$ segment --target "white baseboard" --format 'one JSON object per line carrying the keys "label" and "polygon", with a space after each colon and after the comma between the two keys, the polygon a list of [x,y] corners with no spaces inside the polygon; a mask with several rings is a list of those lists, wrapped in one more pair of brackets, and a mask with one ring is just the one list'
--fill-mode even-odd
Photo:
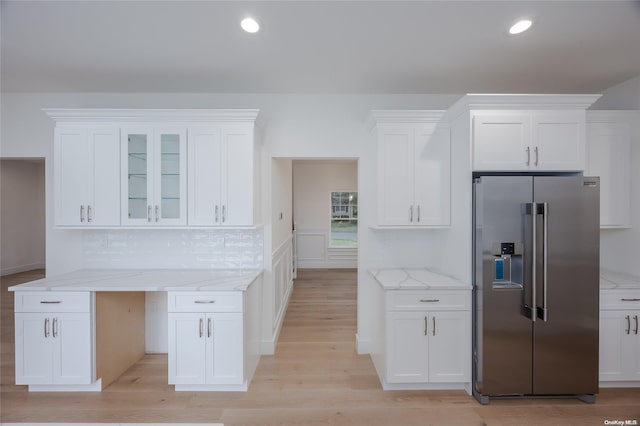
{"label": "white baseboard", "polygon": [[297,268],[300,269],[352,269],[357,268],[357,260],[349,261],[338,261],[316,260],[298,260]]}
{"label": "white baseboard", "polygon": [[276,325],[275,329],[271,338],[266,339],[262,339],[260,345],[260,355],[271,355],[275,354],[275,349],[286,313],[288,305],[293,288],[293,283],[290,283],[286,294],[284,303],[278,319]]}
{"label": "white baseboard", "polygon": [[22,272],[25,272],[37,269],[44,269],[47,265],[44,263],[34,263],[32,264],[3,268],[0,272],[1,276],[9,275]]}
{"label": "white baseboard", "polygon": [[370,354],[371,352],[371,346],[372,344],[370,339],[360,339],[358,334],[356,333],[355,337],[356,341],[355,343],[356,345],[356,350],[357,354],[361,355]]}

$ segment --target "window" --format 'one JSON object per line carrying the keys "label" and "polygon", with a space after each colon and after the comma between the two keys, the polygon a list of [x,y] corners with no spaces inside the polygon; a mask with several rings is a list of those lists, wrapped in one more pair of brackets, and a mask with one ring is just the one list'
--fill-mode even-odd
{"label": "window", "polygon": [[357,192],[331,192],[331,230],[330,247],[357,247],[358,198]]}

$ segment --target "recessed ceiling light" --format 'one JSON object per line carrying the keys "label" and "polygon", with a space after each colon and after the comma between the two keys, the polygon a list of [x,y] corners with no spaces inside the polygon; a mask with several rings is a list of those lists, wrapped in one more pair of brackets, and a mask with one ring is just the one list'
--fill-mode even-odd
{"label": "recessed ceiling light", "polygon": [[510,27],[509,32],[511,34],[518,34],[523,32],[527,30],[531,27],[533,21],[529,20],[520,20]]}
{"label": "recessed ceiling light", "polygon": [[258,23],[255,19],[248,17],[244,19],[243,19],[240,24],[243,30],[249,33],[254,33],[258,32],[260,27]]}

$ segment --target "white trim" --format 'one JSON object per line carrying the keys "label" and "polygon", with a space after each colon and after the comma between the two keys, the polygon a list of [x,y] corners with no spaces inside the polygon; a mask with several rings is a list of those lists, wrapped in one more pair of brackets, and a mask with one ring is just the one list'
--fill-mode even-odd
{"label": "white trim", "polygon": [[599,383],[599,387],[602,388],[636,388],[640,387],[640,381],[600,381]]}
{"label": "white trim", "polygon": [[60,108],[42,108],[44,112],[57,123],[102,122],[154,122],[158,121],[169,122],[238,123],[255,123],[258,119],[259,109],[125,109],[91,108],[74,109]]}
{"label": "white trim", "polygon": [[1,276],[9,275],[18,273],[25,272],[37,269],[45,269],[46,265],[45,263],[34,263],[32,264],[10,267],[5,268],[1,270],[0,275]]}
{"label": "white trim", "polygon": [[222,384],[216,385],[212,384],[208,385],[195,385],[181,384],[182,385],[175,384],[175,392],[184,391],[225,391],[244,392],[248,390],[248,384],[246,381],[241,384]]}
{"label": "white trim", "polygon": [[93,383],[86,385],[72,384],[66,385],[62,384],[42,385],[28,385],[29,392],[102,392],[102,379],[100,378]]}
{"label": "white trim", "polygon": [[446,113],[447,121],[451,122],[460,115],[471,110],[499,109],[506,110],[515,109],[520,110],[524,109],[545,110],[572,109],[585,110],[603,95],[597,94],[467,94],[451,106]]}
{"label": "white trim", "polygon": [[282,255],[286,251],[291,249],[290,245],[292,242],[293,234],[291,234],[285,239],[286,240],[272,252],[272,259],[275,259]]}
{"label": "white trim", "polygon": [[379,124],[394,124],[405,123],[414,124],[439,123],[446,112],[446,110],[372,110],[366,122],[366,127],[369,131],[374,128]]}
{"label": "white trim", "polygon": [[371,354],[372,350],[372,343],[371,339],[362,339],[360,338],[358,333],[356,333],[355,338],[356,353],[359,355]]}
{"label": "white trim", "polygon": [[465,390],[468,394],[471,388],[470,383],[466,382],[456,383],[403,383],[393,384],[381,381],[381,383],[383,390]]}

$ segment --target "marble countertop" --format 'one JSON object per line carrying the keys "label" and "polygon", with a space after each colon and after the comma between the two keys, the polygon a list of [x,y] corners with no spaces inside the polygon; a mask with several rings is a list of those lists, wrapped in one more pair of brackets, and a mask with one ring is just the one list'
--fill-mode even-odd
{"label": "marble countertop", "polygon": [[262,270],[79,270],[74,272],[46,278],[10,287],[8,291],[244,291],[262,274]]}
{"label": "marble countertop", "polygon": [[369,272],[381,286],[384,290],[401,289],[454,289],[471,290],[472,286],[449,276],[438,273],[425,268],[421,269],[391,269],[369,270]]}
{"label": "marble countertop", "polygon": [[623,290],[630,289],[640,289],[640,277],[600,268],[600,289],[619,289]]}

